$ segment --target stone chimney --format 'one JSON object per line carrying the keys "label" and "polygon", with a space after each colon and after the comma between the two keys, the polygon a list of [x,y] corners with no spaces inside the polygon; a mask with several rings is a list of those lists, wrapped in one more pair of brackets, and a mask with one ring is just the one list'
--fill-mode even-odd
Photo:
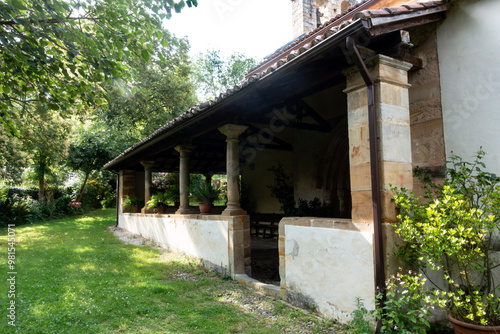
{"label": "stone chimney", "polygon": [[315,29],[320,25],[330,20],[356,3],[356,0],[292,0],[293,30],[294,38],[311,31]]}

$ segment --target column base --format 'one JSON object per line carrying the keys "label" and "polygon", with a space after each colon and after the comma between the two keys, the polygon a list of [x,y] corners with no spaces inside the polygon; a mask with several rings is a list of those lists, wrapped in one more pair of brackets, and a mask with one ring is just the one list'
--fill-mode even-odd
{"label": "column base", "polygon": [[231,209],[227,208],[220,214],[223,216],[235,216],[248,215],[246,211],[240,208],[238,209]]}
{"label": "column base", "polygon": [[147,207],[143,207],[141,210],[141,213],[146,214],[150,214],[155,212],[154,209],[148,209]]}
{"label": "column base", "polygon": [[175,213],[176,215],[191,214],[195,214],[200,212],[196,212],[198,211],[194,209],[189,207],[185,207],[183,208],[179,207],[177,211]]}

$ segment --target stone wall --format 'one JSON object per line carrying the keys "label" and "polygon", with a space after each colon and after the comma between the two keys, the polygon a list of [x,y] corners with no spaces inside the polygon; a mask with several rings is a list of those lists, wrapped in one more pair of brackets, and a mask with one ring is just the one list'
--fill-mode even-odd
{"label": "stone wall", "polygon": [[[411,86],[409,90],[412,148],[412,159],[413,167],[419,167],[429,171],[438,182],[442,176],[442,172],[445,167],[445,152],[441,98],[441,94],[435,25],[432,25],[410,31],[411,41],[414,46],[411,50],[411,54],[423,60],[423,68],[418,70],[409,72],[409,82]],[[421,183],[418,179],[414,177],[414,190],[418,196],[423,195]]]}

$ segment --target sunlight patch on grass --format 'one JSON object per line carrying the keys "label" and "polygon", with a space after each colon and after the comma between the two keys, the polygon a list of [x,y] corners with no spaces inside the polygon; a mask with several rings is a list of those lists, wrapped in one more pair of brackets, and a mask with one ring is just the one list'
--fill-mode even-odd
{"label": "sunlight patch on grass", "polygon": [[79,253],[89,252],[94,250],[94,249],[88,246],[84,247],[77,247],[73,249],[74,252]]}
{"label": "sunlight patch on grass", "polygon": [[[115,224],[115,210],[103,210],[94,212],[84,217],[70,218],[33,225],[18,227],[17,234],[27,242],[17,244],[15,259],[19,262],[17,287],[18,297],[16,307],[19,316],[15,326],[19,333],[242,333],[270,333],[299,332],[296,327],[287,327],[292,319],[278,320],[263,317],[258,312],[260,306],[270,314],[285,313],[286,309],[273,308],[273,300],[260,297],[248,298],[253,292],[232,281],[222,280],[217,274],[202,267],[200,261],[147,246],[124,245],[109,232],[108,227]],[[0,286],[0,305],[8,305],[6,285]],[[0,230],[0,244],[6,245],[6,233]],[[7,258],[0,256],[0,266],[5,267]]]}

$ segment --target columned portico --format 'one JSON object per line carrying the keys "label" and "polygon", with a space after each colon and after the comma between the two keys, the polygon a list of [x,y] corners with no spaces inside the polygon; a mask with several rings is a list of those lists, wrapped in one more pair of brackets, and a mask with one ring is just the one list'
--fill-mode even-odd
{"label": "columned portico", "polygon": [[191,213],[189,205],[189,159],[194,147],[187,145],[180,145],[175,147],[175,150],[179,152],[180,156],[179,175],[180,206],[176,212],[176,214],[187,214]]}
{"label": "columned portico", "polygon": [[239,164],[239,136],[249,127],[245,126],[231,124],[227,124],[219,128],[220,132],[226,135],[227,149],[226,155],[227,175],[227,193],[228,201],[226,209],[221,214],[227,216],[244,215],[248,214],[240,207],[239,184],[240,167]]}
{"label": "columned portico", "polygon": [[143,165],[145,170],[144,183],[145,195],[144,202],[144,206],[141,210],[142,213],[147,213],[148,211],[148,206],[147,202],[151,199],[151,195],[152,173],[152,168],[155,162],[151,161],[141,161],[141,165]]}

